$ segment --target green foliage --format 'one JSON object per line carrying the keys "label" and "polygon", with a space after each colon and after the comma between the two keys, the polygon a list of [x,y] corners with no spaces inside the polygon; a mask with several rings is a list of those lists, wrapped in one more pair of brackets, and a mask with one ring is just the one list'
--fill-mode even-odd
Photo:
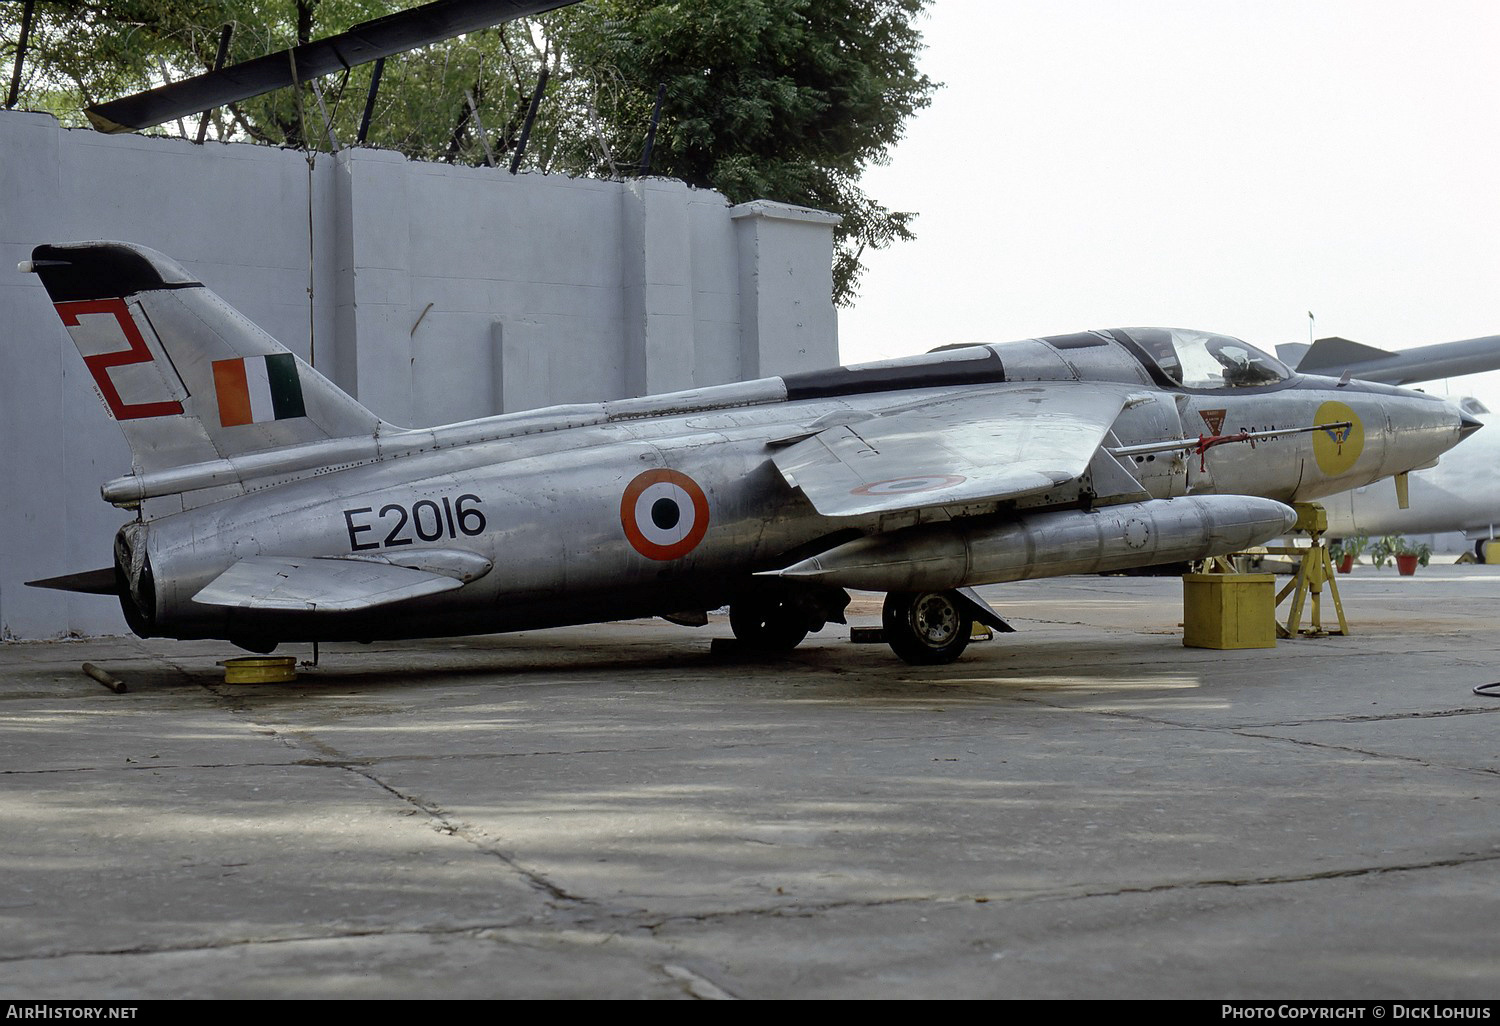
{"label": "green foliage", "polygon": [[1418,558],[1419,565],[1424,567],[1429,565],[1431,554],[1431,547],[1424,543],[1418,543],[1399,535],[1387,535],[1372,546],[1372,558],[1376,567],[1382,567],[1396,555],[1412,555]]}
{"label": "green foliage", "polygon": [[[558,23],[574,73],[590,81],[616,86],[603,97],[613,104],[603,122],[604,149],[616,155],[639,152],[658,84],[666,86],[662,122],[654,143],[651,171],[722,191],[733,203],[761,197],[833,211],[842,215],[834,290],[842,303],[855,296],[861,250],[911,238],[911,214],[886,210],[857,187],[863,168],[886,161],[909,116],[928,104],[935,85],[915,68],[921,35],[912,24],[928,0],[720,0],[691,4],[650,0],[594,0],[559,14]],[[618,171],[595,165],[593,173]]]}
{"label": "green foliage", "polygon": [[[927,105],[936,86],[916,69],[921,40],[914,22],[931,0],[591,0],[536,18],[513,22],[388,59],[368,142],[417,157],[474,164],[507,161],[514,150],[542,67],[550,76],[522,167],[620,179],[637,173],[659,85],[666,87],[661,120],[653,145],[650,172],[721,191],[733,202],[764,198],[833,211],[844,219],[836,234],[835,299],[846,305],[856,294],[862,250],[912,238],[910,213],[888,210],[858,187],[865,167],[886,162],[909,117]],[[412,6],[411,0],[43,0],[37,4],[20,105],[52,112],[65,124],[84,125],[81,108],[211,68],[223,25],[234,26],[229,61],[242,61]],[[324,148],[330,145],[309,86],[248,99],[210,114],[209,137]],[[335,136],[345,145],[355,140],[373,65],[321,82]],[[13,65],[22,4],[0,4],[0,60]],[[180,131],[195,136],[198,119],[187,118]],[[155,131],[175,135],[180,127],[171,123]]]}
{"label": "green foliage", "polygon": [[1369,548],[1370,542],[1368,537],[1362,534],[1343,538],[1334,543],[1330,547],[1330,558],[1336,565],[1346,556],[1357,558]]}

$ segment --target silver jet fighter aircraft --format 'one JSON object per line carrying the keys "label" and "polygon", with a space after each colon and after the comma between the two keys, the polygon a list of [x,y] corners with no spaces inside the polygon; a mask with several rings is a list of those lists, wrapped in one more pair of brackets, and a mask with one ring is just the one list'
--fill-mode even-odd
{"label": "silver jet fighter aircraft", "polygon": [[1428,463],[1478,425],[1448,402],[1391,386],[1296,376],[1269,355],[1228,336],[1174,329],[1118,329],[961,348],[910,358],[609,402],[568,405],[413,431],[386,424],[237,313],[169,258],[140,246],[92,242],[38,247],[20,269],[37,272],[133,453],[132,472],[104,484],[104,499],[137,514],[115,537],[113,567],[33,584],[118,595],[130,627],[142,636],[225,639],[256,652],[294,641],[367,640],[487,633],[654,615],[693,624],[727,603],[735,636],[750,645],[785,650],[844,613],[848,588],[884,591],[886,640],[909,662],[944,663],[963,652],[974,619],[1009,629],[970,586],[1180,561],[1233,551],[1284,533],[1295,519],[1286,502],[1321,497]]}

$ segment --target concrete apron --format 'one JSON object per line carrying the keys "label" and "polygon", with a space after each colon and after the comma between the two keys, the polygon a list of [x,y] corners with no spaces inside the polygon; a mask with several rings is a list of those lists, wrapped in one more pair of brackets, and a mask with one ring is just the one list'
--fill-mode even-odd
{"label": "concrete apron", "polygon": [[[1074,578],[985,589],[1021,632],[976,645],[953,666],[914,669],[832,627],[784,659],[733,663],[710,655],[710,639],[730,635],[722,617],[696,631],[653,621],[424,644],[322,647],[321,665],[292,684],[230,686],[221,682],[228,646],[116,640],[0,646],[0,858],[0,989],[10,997],[951,997],[1454,998],[1494,996],[1493,879],[1500,858],[1495,701],[1471,687],[1500,679],[1500,569],[1430,566],[1411,579],[1363,567],[1340,581],[1354,634],[1228,653],[1182,647],[1178,579]],[[114,695],[78,670],[88,660],[129,684]],[[852,621],[878,623],[878,600],[859,596]]]}

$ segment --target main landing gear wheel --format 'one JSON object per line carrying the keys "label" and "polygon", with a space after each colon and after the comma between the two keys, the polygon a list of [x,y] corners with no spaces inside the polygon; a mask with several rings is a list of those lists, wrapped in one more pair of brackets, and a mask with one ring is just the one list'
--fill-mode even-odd
{"label": "main landing gear wheel", "polygon": [[885,599],[882,620],[886,642],[900,658],[911,664],[928,665],[949,663],[959,658],[969,643],[973,618],[956,592],[889,593]]}
{"label": "main landing gear wheel", "polygon": [[1496,557],[1500,555],[1500,546],[1492,539],[1478,539],[1475,544],[1475,553],[1478,564],[1489,564],[1495,562]]}
{"label": "main landing gear wheel", "polygon": [[784,599],[770,594],[751,592],[730,604],[730,624],[736,639],[748,647],[767,652],[788,652],[796,648],[806,637],[808,630],[797,611]]}

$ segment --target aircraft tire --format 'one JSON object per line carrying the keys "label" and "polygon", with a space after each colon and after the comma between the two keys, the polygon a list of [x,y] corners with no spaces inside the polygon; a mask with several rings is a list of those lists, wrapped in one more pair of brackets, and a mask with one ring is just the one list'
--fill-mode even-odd
{"label": "aircraft tire", "polygon": [[937,665],[955,661],[965,651],[970,639],[972,617],[956,592],[945,591],[911,593],[893,592],[887,594],[883,608],[882,621],[886,641],[895,653],[906,662],[915,665]]}
{"label": "aircraft tire", "polygon": [[1500,553],[1500,547],[1496,547],[1492,539],[1478,539],[1475,544],[1475,551],[1476,559],[1479,564],[1488,564],[1492,562],[1492,557]]}
{"label": "aircraft tire", "polygon": [[743,645],[757,650],[769,652],[788,652],[796,648],[806,637],[808,630],[798,621],[786,602],[767,594],[750,594],[730,604],[730,626],[737,640]]}

